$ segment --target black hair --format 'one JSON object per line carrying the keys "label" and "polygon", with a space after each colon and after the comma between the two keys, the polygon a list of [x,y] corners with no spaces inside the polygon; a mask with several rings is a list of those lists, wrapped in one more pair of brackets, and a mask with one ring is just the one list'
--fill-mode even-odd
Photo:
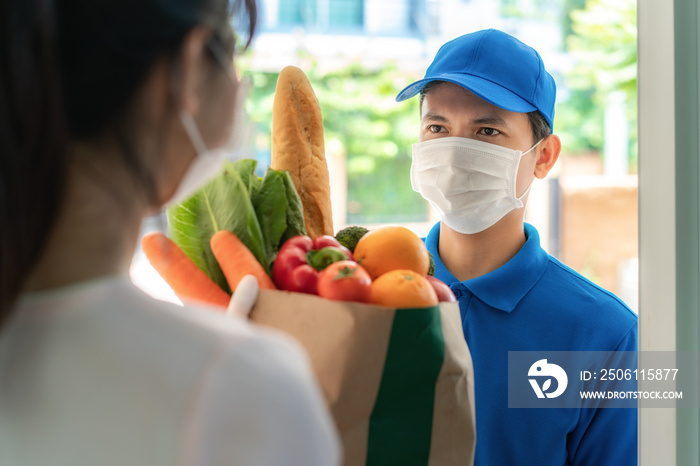
{"label": "black hair", "polygon": [[527,114],[529,118],[530,123],[533,135],[533,143],[536,143],[552,134],[552,130],[544,117],[539,111],[535,110]]}
{"label": "black hair", "polygon": [[[538,111],[536,110],[531,112],[527,113],[533,135],[533,144],[543,139],[552,134],[552,130],[543,115]],[[420,92],[420,102],[419,109],[422,113],[422,105],[426,94],[434,87],[438,84],[446,81],[431,81],[424,85]]]}
{"label": "black hair", "polygon": [[425,97],[431,89],[435,87],[439,84],[444,82],[446,81],[429,81],[420,90],[419,110],[420,111],[422,116],[422,105]]}
{"label": "black hair", "polygon": [[132,148],[129,107],[152,68],[160,58],[175,55],[188,32],[199,25],[210,26],[214,32],[211,36],[232,53],[236,42],[230,22],[233,18],[247,36],[245,46],[250,44],[257,21],[256,0],[236,0],[231,4],[226,0],[1,0],[0,5],[0,326],[4,323],[29,274],[42,254],[62,202],[69,156],[67,147],[70,142],[92,139],[108,131],[122,147],[124,158],[130,169],[145,182],[148,178]]}

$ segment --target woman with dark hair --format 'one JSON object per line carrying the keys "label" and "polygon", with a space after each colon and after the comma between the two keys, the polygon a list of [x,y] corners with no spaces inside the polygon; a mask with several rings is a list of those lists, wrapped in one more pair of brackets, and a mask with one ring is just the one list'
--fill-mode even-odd
{"label": "woman with dark hair", "polygon": [[127,274],[143,217],[204,182],[221,161],[214,150],[226,141],[234,122],[237,83],[232,62],[235,41],[231,18],[251,37],[257,20],[255,0],[242,0],[231,6],[223,0],[0,0],[0,465],[18,465],[331,465],[339,462],[337,436],[302,349],[282,335],[261,330],[241,318],[227,318],[205,309],[184,308],[152,300],[132,285]]}

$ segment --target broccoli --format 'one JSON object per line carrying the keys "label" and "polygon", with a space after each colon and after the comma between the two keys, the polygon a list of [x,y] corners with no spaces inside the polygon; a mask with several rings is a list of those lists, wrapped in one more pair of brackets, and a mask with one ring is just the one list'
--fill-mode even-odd
{"label": "broccoli", "polygon": [[342,245],[348,248],[353,254],[357,244],[361,237],[365,235],[369,230],[363,227],[357,226],[350,226],[341,230],[337,233],[335,237],[340,243]]}
{"label": "broccoli", "polygon": [[428,250],[430,263],[428,273],[429,276],[434,276],[435,274],[435,269],[436,267],[433,255],[430,251],[429,252]]}

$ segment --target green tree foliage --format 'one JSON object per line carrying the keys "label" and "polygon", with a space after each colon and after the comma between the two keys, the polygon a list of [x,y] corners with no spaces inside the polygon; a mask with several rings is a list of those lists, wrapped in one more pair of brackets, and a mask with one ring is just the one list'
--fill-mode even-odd
{"label": "green tree foliage", "polygon": [[564,152],[570,154],[592,151],[602,151],[604,142],[603,123],[606,100],[609,93],[622,90],[627,97],[630,125],[630,165],[633,170],[636,165],[636,0],[500,0],[500,9],[502,16],[519,20],[538,21],[557,21],[561,26],[562,35],[565,39],[564,51],[572,57],[575,66],[564,76],[555,76],[559,90],[556,110],[555,131],[561,136]]}
{"label": "green tree foliage", "polygon": [[585,9],[571,11],[571,24],[572,34],[567,37],[567,48],[575,60],[575,66],[567,77],[567,85],[574,90],[574,94],[584,94],[589,102],[579,108],[585,116],[593,117],[598,129],[593,133],[585,135],[596,149],[602,147],[602,113],[608,94],[618,91],[624,92],[628,111],[630,138],[630,164],[632,168],[636,167],[637,125],[637,47],[636,0],[587,0]]}
{"label": "green tree foliage", "polygon": [[600,94],[620,90],[624,91],[630,100],[636,100],[637,69],[636,71],[637,57],[636,0],[588,0],[585,9],[571,12],[573,34],[568,39],[568,48],[578,60],[570,83],[579,87],[594,87]]}
{"label": "green tree foliage", "polygon": [[[323,116],[327,152],[344,154],[347,162],[348,210],[347,224],[423,221],[426,215],[426,206],[420,195],[412,191],[410,183],[411,145],[418,139],[419,115],[417,99],[401,103],[394,102],[398,91],[415,79],[402,74],[392,62],[378,69],[369,69],[355,63],[338,70],[322,71],[314,61],[301,67],[307,75],[319,100]],[[250,75],[252,87],[247,110],[252,122],[256,125],[256,150],[260,160],[265,161],[270,152],[270,128],[272,105],[278,73],[255,72]]]}
{"label": "green tree foliage", "polygon": [[548,21],[557,21],[563,9],[567,7],[568,3],[574,0],[500,0],[499,10],[502,17],[509,18],[532,19],[540,19]]}

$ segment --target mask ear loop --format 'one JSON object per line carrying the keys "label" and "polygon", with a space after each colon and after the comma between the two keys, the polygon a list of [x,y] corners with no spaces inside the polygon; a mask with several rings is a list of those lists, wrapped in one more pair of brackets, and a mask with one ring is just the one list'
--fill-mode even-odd
{"label": "mask ear loop", "polygon": [[534,182],[534,176],[533,178],[525,191],[521,196],[515,198],[520,202],[520,203],[524,205],[524,204],[522,201],[522,200],[529,192]]}
{"label": "mask ear loop", "polygon": [[193,115],[186,111],[182,110],[182,103],[177,90],[181,88],[182,84],[181,62],[181,58],[178,54],[173,60],[171,78],[170,77],[171,87],[171,91],[175,100],[175,105],[178,110],[180,120],[194,148],[198,155],[206,152],[206,145],[194,120]]}
{"label": "mask ear loop", "polygon": [[[182,105],[177,90],[181,85],[181,75],[180,58],[176,57],[173,61],[171,79],[171,90],[176,106],[179,110],[178,116],[196,152],[195,159],[203,154],[207,152],[206,146],[194,119],[193,115],[181,109]],[[162,232],[166,232],[167,224],[165,212],[169,203],[164,204],[159,217],[159,226]]]}
{"label": "mask ear loop", "polygon": [[542,138],[529,149],[523,153],[522,152],[521,157],[529,153],[530,152],[541,143],[544,139],[545,138]]}
{"label": "mask ear loop", "polygon": [[217,61],[227,74],[229,78],[233,83],[237,83],[239,79],[232,61],[231,57],[228,56],[224,49],[215,37],[213,36],[207,43],[206,47],[214,56]]}
{"label": "mask ear loop", "polygon": [[[533,178],[530,182],[524,193],[520,196],[515,198],[522,204],[521,207],[525,206],[524,205],[522,201],[522,200],[529,192],[534,182],[534,175]],[[525,152],[521,154],[521,158],[532,151],[536,147],[545,139],[543,138],[542,138],[535,144],[529,149]]]}
{"label": "mask ear loop", "polygon": [[206,145],[196,124],[192,115],[188,112],[182,110],[182,107],[178,92],[176,90],[180,88],[181,84],[181,65],[180,58],[176,57],[173,63],[171,78],[171,88],[175,98],[176,107],[179,111],[179,118],[194,148],[198,155],[206,152]]}
{"label": "mask ear loop", "polygon": [[182,110],[179,115],[179,116],[184,128],[188,135],[198,156],[206,153],[207,151],[206,145],[196,124],[192,115]]}
{"label": "mask ear loop", "polygon": [[234,122],[227,140],[223,146],[228,154],[233,160],[243,158],[241,151],[245,134],[249,123],[249,119],[245,107],[245,100],[247,96],[250,83],[248,79],[243,79],[239,76],[231,58],[226,52],[220,42],[213,36],[207,43],[207,47],[229,78],[235,89],[234,104]]}

